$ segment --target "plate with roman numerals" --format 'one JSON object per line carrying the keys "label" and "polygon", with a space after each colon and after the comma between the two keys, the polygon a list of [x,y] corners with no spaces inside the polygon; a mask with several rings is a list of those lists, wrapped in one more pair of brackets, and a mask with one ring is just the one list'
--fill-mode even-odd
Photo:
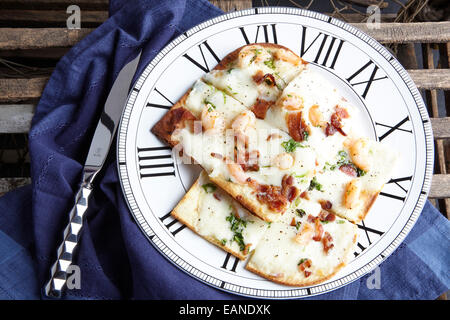
{"label": "plate with roman numerals", "polygon": [[[153,246],[179,269],[208,285],[239,295],[264,298],[295,298],[316,295],[340,288],[372,271],[398,247],[418,218],[425,202],[430,185],[433,165],[433,141],[431,127],[427,112],[418,90],[405,70],[388,50],[358,29],[339,20],[317,13],[294,8],[266,7],[233,12],[207,21],[183,33],[166,46],[148,65],[133,87],[123,114],[118,135],[118,168],[123,191],[132,215]],[[330,280],[314,286],[299,288],[275,284],[245,270],[245,263],[202,239],[169,214],[201,172],[198,166],[178,163],[169,148],[151,133],[150,129],[193,84],[197,79],[210,70],[227,54],[236,48],[254,42],[272,42],[288,47],[310,63],[313,68],[326,75],[347,98],[361,110],[363,125],[368,136],[393,147],[401,153],[401,162],[393,178],[386,184],[366,219],[359,224],[359,241],[352,261]]]}

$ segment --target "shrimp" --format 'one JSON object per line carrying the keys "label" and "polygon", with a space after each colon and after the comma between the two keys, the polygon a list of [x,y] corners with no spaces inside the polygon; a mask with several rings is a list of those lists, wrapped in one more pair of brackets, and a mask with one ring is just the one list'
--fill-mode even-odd
{"label": "shrimp", "polygon": [[233,162],[227,164],[227,167],[230,174],[238,183],[245,184],[247,181],[248,177],[240,165]]}
{"label": "shrimp", "polygon": [[312,125],[316,127],[319,126],[321,126],[323,122],[323,116],[320,110],[318,105],[313,105],[309,110],[309,119]]}
{"label": "shrimp", "polygon": [[352,179],[347,185],[344,192],[343,199],[343,204],[347,209],[351,209],[355,207],[359,199],[359,198],[361,191],[361,184],[360,180],[356,179]]}
{"label": "shrimp", "polygon": [[264,49],[264,48],[257,46],[249,46],[244,48],[244,49],[240,51],[238,59],[238,63],[239,67],[244,68],[248,67],[250,65],[255,62],[256,63],[268,60],[272,58],[271,54]]}
{"label": "shrimp", "polygon": [[303,60],[299,57],[290,51],[282,49],[280,49],[275,52],[275,58],[292,64],[296,66],[300,63],[303,63]]}
{"label": "shrimp", "polygon": [[248,136],[247,131],[250,129],[254,129],[256,124],[256,118],[253,112],[249,111],[245,111],[240,114],[236,116],[231,125],[232,129],[237,133],[241,133]]}
{"label": "shrimp", "polygon": [[363,138],[360,138],[353,141],[349,144],[349,151],[350,157],[353,163],[359,168],[367,172],[370,170],[370,163],[368,155],[367,140]]}
{"label": "shrimp", "polygon": [[312,226],[308,223],[305,222],[304,224],[303,222],[299,232],[295,235],[294,240],[296,242],[301,245],[305,245],[309,242],[310,242],[314,234],[314,230]]}
{"label": "shrimp", "polygon": [[290,154],[286,153],[283,153],[279,154],[273,159],[272,164],[281,170],[285,170],[289,169],[293,166],[294,162],[294,158]]}
{"label": "shrimp", "polygon": [[277,105],[288,110],[293,111],[299,110],[303,109],[304,105],[304,102],[303,98],[295,94],[291,93],[284,96],[278,100]]}
{"label": "shrimp", "polygon": [[206,105],[203,110],[201,114],[201,120],[203,128],[203,129],[209,133],[214,133],[221,132],[225,130],[225,122],[224,118],[220,115],[220,113],[214,110],[210,110],[212,109]]}

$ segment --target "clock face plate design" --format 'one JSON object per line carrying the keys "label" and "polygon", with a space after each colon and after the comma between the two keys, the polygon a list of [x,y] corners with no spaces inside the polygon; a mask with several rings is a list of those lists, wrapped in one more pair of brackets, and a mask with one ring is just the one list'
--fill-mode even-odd
{"label": "clock face plate design", "polygon": [[[411,78],[390,52],[377,42],[359,30],[339,20],[314,12],[292,8],[270,8],[251,9],[229,13],[207,21],[182,34],[171,42],[150,62],[133,87],[123,113],[118,134],[117,149],[118,167],[123,193],[133,216],[150,243],[178,268],[204,283],[229,292],[245,296],[276,299],[312,296],[340,288],[372,271],[398,247],[416,222],[427,198],[433,166],[433,139],[430,121],[423,101]],[[400,152],[401,158],[394,176],[384,187],[366,219],[359,224],[359,241],[352,261],[327,282],[308,287],[290,287],[273,283],[245,270],[245,263],[204,240],[170,216],[170,212],[184,195],[200,173],[200,166],[178,163],[169,148],[149,131],[172,105],[204,74],[212,69],[226,54],[243,45],[255,42],[272,42],[288,47],[310,63],[311,67],[325,76],[352,103],[359,109],[358,120],[368,137],[389,145]]]}

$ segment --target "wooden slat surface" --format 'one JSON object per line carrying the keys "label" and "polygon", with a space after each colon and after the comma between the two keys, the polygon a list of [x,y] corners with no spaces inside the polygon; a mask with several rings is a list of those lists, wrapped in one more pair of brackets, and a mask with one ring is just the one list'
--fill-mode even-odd
{"label": "wooden slat surface", "polygon": [[450,198],[450,174],[435,174],[432,179],[431,190],[430,188],[429,198],[433,199],[434,198]]}
{"label": "wooden slat surface", "polygon": [[[431,190],[430,188],[429,198],[433,199],[438,198],[450,198],[450,188],[447,187],[450,185],[450,174],[435,174],[432,179]],[[31,178],[0,178],[0,195],[21,186],[31,183]]]}
{"label": "wooden slat surface", "polygon": [[[93,30],[92,28],[83,28],[79,30],[69,30],[65,28],[0,28],[0,50],[23,49],[32,49],[48,47],[61,47],[72,46]],[[368,29],[365,23],[354,25],[372,36],[377,40],[383,42],[396,43],[419,42],[446,42],[450,41],[450,21],[446,22],[432,23],[406,23],[402,24],[394,23],[382,23],[380,29]]]}
{"label": "wooden slat surface", "polygon": [[34,105],[30,104],[23,105],[0,105],[0,133],[23,133],[28,132],[31,124],[31,120],[34,113]]}
{"label": "wooden slat surface", "polygon": [[[48,77],[36,77],[28,79],[0,79],[0,103],[4,103],[8,102],[10,103],[32,99],[38,99],[40,96],[45,85],[48,80]],[[450,89],[450,69],[435,69],[433,70],[409,70],[408,71],[418,88],[425,89]]]}

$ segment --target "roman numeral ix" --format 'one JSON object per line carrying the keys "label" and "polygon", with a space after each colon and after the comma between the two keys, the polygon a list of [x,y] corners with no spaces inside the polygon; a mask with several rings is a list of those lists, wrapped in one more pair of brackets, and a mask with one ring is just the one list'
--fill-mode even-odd
{"label": "roman numeral ix", "polygon": [[139,170],[141,179],[145,178],[163,176],[175,176],[174,163],[172,156],[172,152],[170,147],[166,146],[162,146],[160,147],[155,147],[137,148],[138,157],[139,165]]}
{"label": "roman numeral ix", "polygon": [[[379,67],[371,60],[363,66],[346,79],[353,87],[361,85],[365,85],[364,90],[361,96],[365,99],[367,95],[371,86],[374,81],[378,81],[383,79],[387,79],[387,76],[380,77],[376,78],[376,74],[379,69]],[[361,79],[357,80],[354,78],[362,78],[357,76],[362,73],[365,69],[370,68],[368,67],[372,66],[372,71],[370,76],[368,80],[363,80]],[[351,81],[355,79],[357,81]]]}

